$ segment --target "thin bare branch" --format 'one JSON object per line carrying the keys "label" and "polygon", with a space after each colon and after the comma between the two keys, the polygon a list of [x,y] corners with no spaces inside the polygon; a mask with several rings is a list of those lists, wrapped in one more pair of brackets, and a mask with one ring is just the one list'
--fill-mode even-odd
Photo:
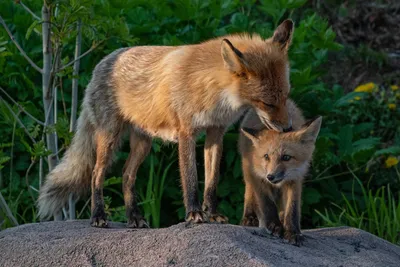
{"label": "thin bare branch", "polygon": [[[78,105],[78,79],[80,64],[80,60],[76,60],[74,63],[73,71],[72,90],[72,102],[71,107],[70,128],[70,132],[74,132],[76,127],[76,121]],[[79,58],[81,51],[81,37],[82,35],[81,20],[78,21],[77,29],[78,35],[77,33],[75,48],[75,53],[74,57],[75,59]]]}
{"label": "thin bare branch", "polygon": [[14,226],[18,226],[19,225],[17,221],[13,215],[9,207],[1,193],[0,191],[0,206],[2,210],[4,210],[5,213],[10,220],[10,221]]}
{"label": "thin bare branch", "polygon": [[75,62],[79,60],[91,52],[99,46],[103,41],[102,41],[98,43],[93,45],[92,46],[91,48],[82,54],[81,55],[70,62],[63,66],[57,71],[61,71],[75,63]]}
{"label": "thin bare branch", "polygon": [[37,123],[43,126],[45,125],[44,122],[41,121],[37,119],[23,108],[20,104],[13,99],[2,87],[0,87],[0,91],[2,91],[10,100],[11,101],[19,108],[19,110],[23,112],[27,115],[33,120]]}
{"label": "thin bare branch", "polygon": [[40,191],[43,181],[43,157],[40,157],[39,164],[39,189]]}
{"label": "thin bare branch", "polygon": [[25,52],[15,39],[15,38],[12,34],[10,30],[1,16],[0,17],[0,22],[3,26],[7,32],[10,38],[13,42],[20,52],[31,65],[32,67],[38,71],[38,72],[43,73],[43,70],[34,63]]}
{"label": "thin bare branch", "polygon": [[16,1],[16,3],[21,5],[25,10],[33,16],[33,18],[40,21],[41,20],[39,16],[38,16],[21,1]]}
{"label": "thin bare branch", "polygon": [[24,130],[25,132],[34,144],[36,144],[36,142],[34,138],[31,135],[25,126],[15,113],[6,101],[1,97],[0,96],[0,100],[2,100],[5,105],[12,115],[13,115],[15,119],[18,123]]}
{"label": "thin bare branch", "polygon": [[26,185],[29,193],[32,199],[32,200],[34,204],[36,200],[34,196],[31,188],[30,187],[29,180],[28,176],[29,178],[29,173],[31,169],[34,165],[36,162],[36,161],[32,159],[31,162],[31,163],[28,168],[26,172],[25,179]]}
{"label": "thin bare branch", "polygon": [[86,208],[89,204],[91,199],[89,198],[88,198],[80,212],[78,213],[77,218],[78,219],[81,217]]}

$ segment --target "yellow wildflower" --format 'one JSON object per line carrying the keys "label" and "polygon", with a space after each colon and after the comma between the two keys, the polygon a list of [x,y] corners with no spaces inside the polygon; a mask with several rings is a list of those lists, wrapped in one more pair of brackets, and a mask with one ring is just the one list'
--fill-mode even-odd
{"label": "yellow wildflower", "polygon": [[358,101],[362,98],[360,96],[356,96],[353,98],[357,101]]}
{"label": "yellow wildflower", "polygon": [[396,98],[400,98],[400,93],[397,93],[395,94]]}
{"label": "yellow wildflower", "polygon": [[388,169],[389,168],[398,164],[399,160],[395,157],[394,156],[390,156],[386,159],[385,164],[385,165]]}
{"label": "yellow wildflower", "polygon": [[390,103],[389,105],[388,103],[388,108],[391,110],[395,110],[396,108],[396,104]]}
{"label": "yellow wildflower", "polygon": [[397,91],[399,88],[399,86],[395,85],[391,85],[390,87],[392,91]]}
{"label": "yellow wildflower", "polygon": [[370,82],[371,83],[367,83],[362,85],[357,86],[354,91],[357,92],[363,92],[372,93],[374,88],[377,86],[374,83]]}

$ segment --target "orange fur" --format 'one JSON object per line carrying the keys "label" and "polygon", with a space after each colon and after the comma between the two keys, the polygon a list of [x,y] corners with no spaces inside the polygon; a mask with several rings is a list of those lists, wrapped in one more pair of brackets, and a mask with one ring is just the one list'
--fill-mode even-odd
{"label": "orange fur", "polygon": [[[269,129],[263,125],[253,110],[249,111],[242,123],[242,131],[239,142],[239,147],[242,157],[243,174],[246,186],[244,212],[242,221],[243,225],[265,227],[274,234],[279,235],[284,234],[284,238],[297,245],[301,245],[302,239],[300,228],[300,213],[302,184],[311,160],[321,123],[321,117],[308,124],[304,124],[304,119],[301,112],[292,101],[288,99],[287,104],[289,113],[293,121],[293,127],[295,131],[284,133]],[[278,203],[282,211],[279,217]]]}

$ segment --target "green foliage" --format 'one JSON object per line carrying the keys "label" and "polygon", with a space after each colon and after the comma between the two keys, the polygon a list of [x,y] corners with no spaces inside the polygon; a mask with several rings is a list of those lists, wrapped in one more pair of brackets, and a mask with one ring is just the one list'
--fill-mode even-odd
{"label": "green foliage", "polygon": [[[196,43],[218,36],[240,32],[258,33],[266,39],[271,36],[275,27],[284,19],[290,17],[295,21],[294,37],[289,52],[291,64],[291,96],[304,111],[305,117],[323,115],[323,124],[317,143],[312,169],[304,187],[302,226],[308,229],[324,222],[313,210],[323,210],[328,203],[334,202],[341,207],[347,202],[341,195],[352,191],[353,171],[365,182],[366,177],[376,177],[370,183],[370,191],[382,194],[381,187],[390,184],[394,197],[400,189],[395,166],[383,168],[389,156],[392,160],[400,156],[400,123],[398,103],[399,93],[386,85],[374,85],[375,92],[359,91],[346,94],[340,86],[325,85],[321,80],[329,52],[343,48],[335,40],[335,34],[328,22],[304,6],[305,0],[256,1],[252,0],[211,1],[189,0],[169,1],[153,0],[103,1],[85,0],[61,0],[52,2],[53,15],[58,12],[53,21],[54,47],[62,49],[61,64],[66,64],[73,59],[78,20],[82,22],[82,52],[95,46],[91,53],[81,59],[81,70],[79,76],[79,93],[81,99],[94,67],[104,56],[120,47],[135,45],[176,45]],[[36,142],[34,144],[0,100],[0,134],[3,138],[2,142],[11,145],[0,148],[0,188],[18,222],[34,222],[36,209],[32,197],[36,198],[38,194],[35,190],[39,188],[39,158],[48,155],[43,139],[43,132],[56,132],[59,138],[60,157],[70,143],[72,135],[69,131],[72,65],[57,73],[61,80],[58,93],[58,116],[56,125],[45,129],[0,94],[12,108]],[[176,145],[162,145],[156,140],[149,155],[138,172],[137,178],[140,206],[152,227],[166,226],[182,221],[185,216],[179,182]],[[26,61],[15,47],[4,30],[0,29],[0,84],[27,112],[44,122],[41,78]],[[234,124],[224,137],[224,150],[218,189],[219,211],[229,217],[231,223],[238,223],[242,217],[244,188],[242,178],[240,157],[237,152],[238,127]],[[11,0],[2,4],[2,14],[17,40],[27,53],[38,65],[42,66],[41,22],[35,20],[21,7]],[[123,164],[128,155],[129,146],[124,144],[111,170],[110,178],[105,181],[106,211],[113,221],[125,221],[124,203],[121,189]],[[204,184],[203,136],[199,140],[197,154],[200,191]],[[78,204],[78,218],[86,218],[90,215],[88,203],[85,199]],[[43,1],[33,0],[26,4],[39,16]],[[342,211],[333,210],[330,216],[339,215]],[[355,203],[359,205],[364,200],[356,199]],[[44,173],[48,172],[44,161]]]}
{"label": "green foliage", "polygon": [[400,245],[400,200],[393,195],[389,185],[385,188],[384,186],[380,188],[375,192],[365,187],[361,181],[357,178],[354,178],[361,190],[361,194],[355,193],[354,180],[353,181],[352,193],[349,197],[344,194],[342,196],[344,203],[340,205],[332,203],[333,208],[327,209],[326,207],[324,213],[317,210],[317,214],[322,218],[325,226],[340,226],[345,225],[362,229],[374,234],[391,242]]}

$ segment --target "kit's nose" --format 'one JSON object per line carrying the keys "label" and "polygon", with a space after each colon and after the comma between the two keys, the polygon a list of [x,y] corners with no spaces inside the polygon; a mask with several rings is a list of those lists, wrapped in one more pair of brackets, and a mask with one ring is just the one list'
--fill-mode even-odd
{"label": "kit's nose", "polygon": [[275,178],[275,176],[270,174],[269,175],[268,173],[267,178],[269,181],[273,181]]}

